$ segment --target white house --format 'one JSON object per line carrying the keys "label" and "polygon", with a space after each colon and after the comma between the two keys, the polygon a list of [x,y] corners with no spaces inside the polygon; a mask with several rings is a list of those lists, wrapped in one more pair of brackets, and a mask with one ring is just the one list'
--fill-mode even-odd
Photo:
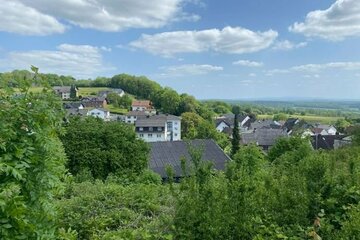
{"label": "white house", "polygon": [[152,106],[150,101],[148,100],[134,100],[132,103],[131,110],[134,111],[143,111],[149,114],[155,114],[156,112],[156,111]]}
{"label": "white house", "polygon": [[[54,86],[53,89],[55,93],[61,97],[61,99],[66,100],[66,99],[70,99],[71,97],[71,86]],[[74,88],[76,97],[78,97],[78,90],[75,86]]]}
{"label": "white house", "polygon": [[87,112],[87,116],[91,116],[100,118],[106,121],[110,119],[110,112],[108,110],[101,108],[96,108],[94,109],[93,109]]}
{"label": "white house", "polygon": [[116,89],[112,89],[103,91],[99,91],[98,94],[99,97],[106,98],[108,94],[113,93],[117,94],[118,96],[122,97],[126,94],[125,93],[122,89],[118,88]]}
{"label": "white house", "polygon": [[[233,114],[226,114],[224,115],[219,117],[215,119],[217,132],[218,131],[221,132],[226,132],[229,128],[231,131],[229,132],[231,132],[234,126],[234,119],[235,115]],[[250,117],[246,115],[239,115],[238,118],[239,124],[239,128],[241,132],[243,132],[247,130],[249,126],[248,126],[250,122]]]}
{"label": "white house", "polygon": [[145,117],[149,115],[151,115],[144,111],[131,111],[127,113],[125,118],[124,120],[125,122],[130,124],[134,124],[139,117]]}
{"label": "white house", "polygon": [[336,135],[337,131],[337,130],[334,126],[330,125],[323,125],[319,124],[317,125],[316,126],[316,127],[312,129],[312,131],[314,134],[314,135],[318,134],[325,135]]}
{"label": "white house", "polygon": [[181,118],[176,116],[170,115],[161,114],[157,115],[142,117],[138,117],[135,123],[135,131],[138,137],[142,139],[146,142],[172,141],[177,141],[181,140]]}

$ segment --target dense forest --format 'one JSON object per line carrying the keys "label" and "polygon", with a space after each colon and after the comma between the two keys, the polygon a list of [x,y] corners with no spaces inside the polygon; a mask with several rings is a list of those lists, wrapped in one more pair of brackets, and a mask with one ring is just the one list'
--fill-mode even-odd
{"label": "dense forest", "polygon": [[[201,160],[202,151],[189,146],[191,161],[189,168],[183,166],[186,176],[178,182],[174,181],[171,168],[167,169],[169,178],[163,182],[160,176],[147,169],[149,149],[145,143],[137,139],[127,124],[116,122],[109,123],[96,119],[73,119],[69,122],[64,122],[61,101],[52,93],[50,76],[38,74],[35,67],[34,72],[26,77],[15,78],[5,73],[0,78],[0,239],[254,239],[360,239],[360,134],[354,134],[353,145],[330,151],[314,151],[306,139],[296,137],[280,139],[266,155],[256,145],[244,146],[232,150],[233,154],[224,171],[215,171],[209,162]],[[92,85],[103,83],[110,87],[119,87],[139,97],[151,99],[158,108],[165,112],[181,115],[186,123],[184,127],[185,138],[217,138],[220,143],[223,136],[218,136],[211,123],[212,114],[234,111],[230,105],[201,103],[191,96],[163,87],[143,77],[117,75],[112,78],[82,81]],[[35,84],[44,88],[39,94],[28,90]],[[253,113],[252,109],[240,108],[235,111]]]}

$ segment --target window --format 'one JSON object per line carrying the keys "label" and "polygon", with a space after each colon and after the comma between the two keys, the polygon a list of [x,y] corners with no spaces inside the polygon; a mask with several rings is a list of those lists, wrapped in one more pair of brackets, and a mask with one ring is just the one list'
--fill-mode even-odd
{"label": "window", "polygon": [[143,127],[141,127],[140,126],[139,131],[143,131]]}
{"label": "window", "polygon": [[139,137],[144,137],[144,134],[139,134]]}
{"label": "window", "polygon": [[161,134],[157,134],[157,138],[161,138]]}
{"label": "window", "polygon": [[153,127],[149,127],[149,131],[153,131]]}
{"label": "window", "polygon": [[162,131],[162,128],[160,127],[157,128],[158,131]]}
{"label": "window", "polygon": [[178,136],[178,134],[176,133],[173,135]]}
{"label": "window", "polygon": [[148,134],[148,137],[151,138],[152,138],[152,134]]}
{"label": "window", "polygon": [[174,125],[178,125],[178,122],[174,122]]}

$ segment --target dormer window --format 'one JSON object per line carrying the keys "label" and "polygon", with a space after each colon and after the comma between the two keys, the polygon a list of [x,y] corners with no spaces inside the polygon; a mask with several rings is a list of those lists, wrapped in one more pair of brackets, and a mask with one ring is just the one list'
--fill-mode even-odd
{"label": "dormer window", "polygon": [[141,127],[140,126],[139,131],[143,131],[143,127]]}

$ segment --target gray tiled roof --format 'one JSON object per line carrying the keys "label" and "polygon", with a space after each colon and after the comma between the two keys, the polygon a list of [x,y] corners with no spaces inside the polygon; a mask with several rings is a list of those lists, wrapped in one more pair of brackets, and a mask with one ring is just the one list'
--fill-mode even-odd
{"label": "gray tiled roof", "polygon": [[55,91],[58,93],[69,93],[71,91],[71,87],[69,86],[54,86],[53,89]]}
{"label": "gray tiled roof", "polygon": [[244,144],[256,143],[260,146],[270,146],[274,145],[277,139],[281,137],[288,137],[287,132],[282,129],[271,129],[264,128],[260,129],[255,129],[257,130],[250,133],[243,133],[241,136],[241,142]]}
{"label": "gray tiled roof", "polygon": [[[216,126],[217,127],[221,122],[225,122],[229,127],[233,128],[234,126],[234,121],[235,115],[233,114],[226,114],[219,117],[215,120]],[[238,122],[241,123],[247,116],[248,115],[238,115]]]}
{"label": "gray tiled roof", "polygon": [[149,143],[151,147],[151,158],[149,163],[149,167],[154,171],[159,174],[164,178],[167,178],[165,167],[169,165],[174,168],[175,177],[178,178],[183,176],[181,168],[181,158],[185,157],[187,161],[187,166],[190,166],[190,156],[188,150],[188,144],[193,147],[199,148],[203,147],[203,151],[202,160],[212,162],[214,169],[221,170],[225,169],[225,163],[230,159],[213,140],[207,139],[202,140],[193,140],[188,143],[184,141],[162,142],[157,142]]}
{"label": "gray tiled roof", "polygon": [[252,123],[251,122],[250,128],[253,129],[269,128],[276,129],[280,129],[282,126],[278,123],[272,120],[268,120],[270,119],[266,120],[259,120]]}
{"label": "gray tiled roof", "polygon": [[149,114],[144,111],[130,111],[125,115],[130,116],[148,116]]}
{"label": "gray tiled roof", "polygon": [[164,126],[166,123],[166,121],[178,120],[182,119],[178,117],[173,115],[159,114],[160,115],[146,116],[139,116],[135,124],[136,127],[157,127]]}

